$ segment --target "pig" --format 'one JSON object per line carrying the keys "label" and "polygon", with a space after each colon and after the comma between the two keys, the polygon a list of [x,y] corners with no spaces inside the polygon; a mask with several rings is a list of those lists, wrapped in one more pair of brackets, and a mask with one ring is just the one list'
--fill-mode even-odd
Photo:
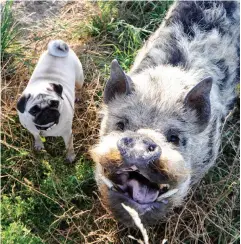
{"label": "pig", "polygon": [[219,152],[221,129],[226,117],[235,104],[237,84],[239,80],[239,3],[235,1],[177,1],[172,5],[160,27],[149,38],[139,52],[129,73],[124,72],[116,59],[111,62],[110,77],[106,84],[103,94],[102,118],[99,142],[91,148],[91,155],[95,163],[95,177],[104,204],[112,213],[117,220],[128,226],[135,224],[127,211],[122,207],[122,203],[136,210],[145,225],[154,225],[166,219],[173,208],[182,205],[192,186],[200,181],[203,177],[214,164]]}

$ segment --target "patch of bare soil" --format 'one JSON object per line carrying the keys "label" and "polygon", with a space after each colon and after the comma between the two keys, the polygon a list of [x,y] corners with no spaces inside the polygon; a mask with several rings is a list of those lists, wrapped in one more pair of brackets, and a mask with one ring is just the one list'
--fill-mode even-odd
{"label": "patch of bare soil", "polygon": [[14,4],[13,8],[14,8],[15,17],[18,21],[24,25],[29,25],[34,24],[48,18],[52,18],[56,16],[58,14],[62,7],[63,7],[69,2],[67,1],[55,1],[51,0],[53,1],[15,1]]}

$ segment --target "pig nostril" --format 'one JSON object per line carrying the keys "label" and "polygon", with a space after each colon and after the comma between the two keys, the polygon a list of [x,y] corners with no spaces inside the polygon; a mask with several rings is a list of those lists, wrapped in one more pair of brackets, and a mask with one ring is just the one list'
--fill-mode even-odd
{"label": "pig nostril", "polygon": [[148,148],[149,151],[152,152],[155,150],[156,146],[155,144],[151,144],[153,145],[149,145]]}
{"label": "pig nostril", "polygon": [[129,146],[133,141],[133,139],[131,138],[126,137],[122,139],[125,146]]}

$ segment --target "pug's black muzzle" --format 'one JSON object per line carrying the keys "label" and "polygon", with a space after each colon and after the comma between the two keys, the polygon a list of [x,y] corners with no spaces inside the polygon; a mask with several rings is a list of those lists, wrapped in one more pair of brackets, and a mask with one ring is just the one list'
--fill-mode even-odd
{"label": "pug's black muzzle", "polygon": [[50,108],[46,108],[42,110],[41,110],[36,116],[34,120],[35,125],[38,130],[46,130],[55,124],[58,124],[60,115],[59,111],[56,109]]}

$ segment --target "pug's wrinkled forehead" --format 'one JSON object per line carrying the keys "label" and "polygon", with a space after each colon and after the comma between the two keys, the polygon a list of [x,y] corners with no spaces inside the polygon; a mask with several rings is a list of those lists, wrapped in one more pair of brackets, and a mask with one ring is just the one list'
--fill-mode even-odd
{"label": "pug's wrinkled forehead", "polygon": [[34,96],[31,104],[33,105],[31,106],[38,105],[40,109],[43,109],[47,107],[48,106],[52,106],[50,105],[54,102],[52,101],[59,101],[60,97],[53,94],[41,94],[43,93],[38,94],[35,98]]}

